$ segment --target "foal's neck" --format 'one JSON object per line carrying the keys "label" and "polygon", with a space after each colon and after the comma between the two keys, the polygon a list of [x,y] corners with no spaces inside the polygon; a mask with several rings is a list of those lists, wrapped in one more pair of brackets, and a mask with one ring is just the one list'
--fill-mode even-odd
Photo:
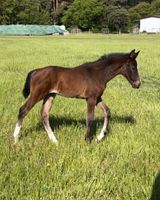
{"label": "foal's neck", "polygon": [[106,79],[106,83],[112,79],[116,76],[120,74],[120,70],[123,64],[121,63],[114,63],[107,66],[106,64],[105,71]]}
{"label": "foal's neck", "polygon": [[101,81],[102,79],[105,85],[112,79],[116,76],[120,74],[120,72],[121,66],[125,63],[121,62],[117,62],[115,61],[107,63],[108,62],[102,61],[101,66],[100,73]]}

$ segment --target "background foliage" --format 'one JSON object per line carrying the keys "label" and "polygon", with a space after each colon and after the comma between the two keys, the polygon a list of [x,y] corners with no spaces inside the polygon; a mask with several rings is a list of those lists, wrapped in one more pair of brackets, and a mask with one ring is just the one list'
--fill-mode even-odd
{"label": "background foliage", "polygon": [[54,0],[50,1],[51,0],[1,0],[0,5],[0,24],[51,24],[56,23],[60,24],[63,23],[68,27],[77,26],[83,30],[93,30],[95,29],[100,30],[103,28],[108,27],[111,32],[119,31],[126,32],[136,24],[140,18],[156,15],[160,15],[160,0],[73,0],[65,1],[59,0],[58,6],[55,11],[53,7]]}

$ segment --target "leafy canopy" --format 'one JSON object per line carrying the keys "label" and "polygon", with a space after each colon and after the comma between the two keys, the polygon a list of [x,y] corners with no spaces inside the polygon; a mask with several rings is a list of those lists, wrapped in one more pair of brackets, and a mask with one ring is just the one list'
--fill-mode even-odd
{"label": "leafy canopy", "polygon": [[67,26],[72,26],[76,25],[82,29],[84,30],[91,29],[97,27],[101,24],[102,16],[104,9],[102,4],[96,0],[75,0],[69,7],[67,11],[65,13],[64,17],[62,18],[62,22]]}

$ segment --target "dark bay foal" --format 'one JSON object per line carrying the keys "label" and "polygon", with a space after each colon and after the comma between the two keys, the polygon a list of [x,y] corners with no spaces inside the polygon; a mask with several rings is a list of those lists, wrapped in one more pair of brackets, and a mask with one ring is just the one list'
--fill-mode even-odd
{"label": "dark bay foal", "polygon": [[33,107],[38,101],[43,100],[43,103],[41,111],[41,116],[44,127],[48,135],[52,142],[58,142],[50,126],[49,121],[49,114],[53,101],[57,94],[67,97],[77,98],[81,98],[86,100],[87,104],[87,121],[86,119],[87,129],[85,137],[86,141],[91,141],[93,137],[92,127],[93,127],[94,114],[95,106],[101,109],[104,115],[104,122],[103,127],[100,133],[97,137],[97,141],[102,140],[105,136],[107,132],[110,115],[109,107],[103,102],[101,97],[106,87],[107,83],[117,75],[123,75],[129,82],[133,88],[139,88],[141,83],[140,82],[140,78],[138,72],[136,58],[139,53],[133,50],[129,53],[115,53],[103,56],[95,62],[86,63],[77,67],[71,68],[67,68],[54,66],[50,66],[42,68],[36,69],[28,73],[23,91],[23,95],[27,99],[24,105],[20,108],[18,118],[14,133],[14,138],[16,143],[20,135],[20,129],[24,118],[27,114]]}

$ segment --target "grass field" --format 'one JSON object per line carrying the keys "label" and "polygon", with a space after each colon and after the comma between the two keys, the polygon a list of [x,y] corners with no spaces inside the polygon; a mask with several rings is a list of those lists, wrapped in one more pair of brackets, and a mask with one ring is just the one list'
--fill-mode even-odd
{"label": "grass field", "polygon": [[[151,196],[155,200],[160,200],[160,188],[156,185],[153,186],[157,175],[156,183],[160,181],[160,66],[160,35],[99,35],[84,34],[59,37],[0,37],[0,200],[7,200],[101,200],[149,200]],[[55,129],[55,133],[59,140],[59,145],[57,146],[51,143],[42,126],[40,120],[40,110],[42,102],[38,103],[24,120],[19,143],[14,146],[13,136],[13,132],[16,121],[19,108],[24,102],[22,91],[26,75],[31,69],[48,65],[56,65],[72,67],[88,61],[95,60],[105,53],[116,52],[128,52],[133,49],[141,50],[138,58],[139,70],[143,84],[139,90],[134,90],[124,78],[118,77],[112,80],[109,84],[103,96],[103,98],[110,108],[112,113],[109,134],[105,140],[97,144],[94,140],[91,144],[87,144],[84,140],[85,127],[86,107],[85,101],[81,100],[57,97],[51,112],[51,124]],[[96,135],[100,131],[103,121],[102,115],[100,111],[96,109]],[[157,189],[159,196],[154,193]]]}

